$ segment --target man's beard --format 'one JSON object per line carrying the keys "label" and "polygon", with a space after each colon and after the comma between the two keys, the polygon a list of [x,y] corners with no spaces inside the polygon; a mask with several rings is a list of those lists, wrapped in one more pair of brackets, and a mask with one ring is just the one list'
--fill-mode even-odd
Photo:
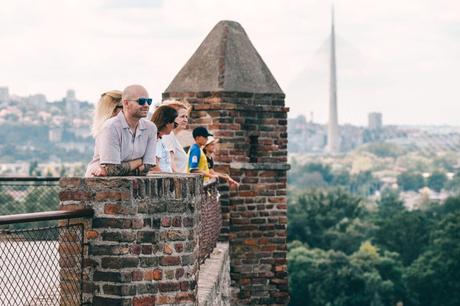
{"label": "man's beard", "polygon": [[147,116],[148,112],[148,109],[147,111],[141,110],[137,110],[134,114],[133,116],[137,118],[145,118]]}

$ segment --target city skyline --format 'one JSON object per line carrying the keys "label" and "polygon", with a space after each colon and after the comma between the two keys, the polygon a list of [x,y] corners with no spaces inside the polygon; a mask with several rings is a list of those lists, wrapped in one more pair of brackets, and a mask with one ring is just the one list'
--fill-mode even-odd
{"label": "city skyline", "polygon": [[[230,19],[241,23],[255,46],[287,96],[287,106],[291,108],[290,118],[302,114],[308,117],[313,110],[316,122],[326,123],[328,107],[328,72],[327,57],[321,48],[330,33],[330,1],[292,1],[281,5],[279,1],[255,1],[250,3],[201,1],[77,1],[69,0],[58,2],[44,0],[37,3],[30,1],[18,1],[2,4],[0,11],[0,38],[4,47],[0,52],[0,60],[4,73],[0,75],[0,86],[9,86],[10,93],[25,96],[42,93],[51,101],[61,99],[69,88],[75,89],[79,99],[95,102],[103,91],[136,83],[144,84],[157,102],[161,98],[161,94],[207,34],[219,20]],[[369,112],[382,112],[384,124],[457,125],[456,114],[460,112],[459,93],[455,89],[457,72],[460,68],[460,18],[457,13],[460,9],[460,4],[452,1],[417,1],[372,3],[362,0],[335,1],[336,17],[339,112],[339,124],[349,123],[365,125]]]}

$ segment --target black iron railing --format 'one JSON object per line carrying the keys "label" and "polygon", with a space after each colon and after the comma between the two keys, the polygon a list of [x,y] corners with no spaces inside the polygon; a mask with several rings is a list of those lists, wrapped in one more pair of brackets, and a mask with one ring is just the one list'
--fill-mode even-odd
{"label": "black iron railing", "polygon": [[217,242],[222,225],[222,221],[221,208],[219,202],[219,193],[217,189],[218,181],[213,180],[204,185],[204,191],[201,204],[200,217],[200,229],[199,234],[200,248],[200,262],[204,262],[209,256],[215,247]]}
{"label": "black iron railing", "polygon": [[84,224],[70,224],[69,219],[78,218],[90,218],[94,213],[92,209],[81,209],[73,211],[55,211],[5,216],[0,216],[0,226],[6,226],[40,221],[61,220],[59,225],[55,226],[21,229],[0,229],[0,305],[81,305],[82,295]]}

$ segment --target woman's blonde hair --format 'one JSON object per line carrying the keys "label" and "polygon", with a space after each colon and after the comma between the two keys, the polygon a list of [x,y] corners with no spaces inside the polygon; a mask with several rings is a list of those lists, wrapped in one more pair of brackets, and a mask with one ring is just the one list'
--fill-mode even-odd
{"label": "woman's blonde hair", "polygon": [[122,92],[117,90],[112,90],[102,94],[100,99],[97,104],[94,114],[92,129],[92,133],[93,137],[97,136],[101,130],[105,121],[113,116],[114,111],[118,107],[122,107]]}
{"label": "woman's blonde hair", "polygon": [[178,100],[172,99],[169,99],[162,101],[161,105],[165,105],[170,106],[176,109],[177,112],[180,109],[184,109],[186,110],[188,114],[190,114],[191,108],[190,104],[187,102],[183,102]]}

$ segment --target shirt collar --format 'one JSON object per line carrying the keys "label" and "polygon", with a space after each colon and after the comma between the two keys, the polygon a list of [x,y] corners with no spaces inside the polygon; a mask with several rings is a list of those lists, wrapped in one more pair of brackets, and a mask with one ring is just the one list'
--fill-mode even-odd
{"label": "shirt collar", "polygon": [[[142,131],[147,129],[146,125],[145,120],[144,118],[141,118],[138,123],[136,136],[138,136],[142,135]],[[126,119],[124,114],[123,111],[120,111],[117,116],[121,123],[123,129],[129,129],[129,126]]]}

